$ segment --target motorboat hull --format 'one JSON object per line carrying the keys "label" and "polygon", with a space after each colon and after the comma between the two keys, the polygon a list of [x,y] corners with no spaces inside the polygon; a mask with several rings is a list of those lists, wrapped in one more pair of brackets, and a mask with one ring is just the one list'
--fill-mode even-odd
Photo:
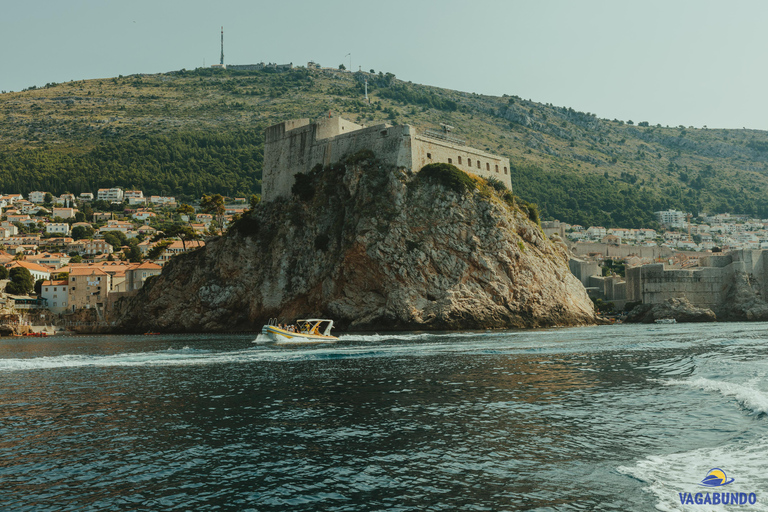
{"label": "motorboat hull", "polygon": [[339,339],[334,336],[330,336],[300,332],[293,332],[271,325],[265,325],[255,341],[257,343],[299,344],[324,344],[335,343]]}

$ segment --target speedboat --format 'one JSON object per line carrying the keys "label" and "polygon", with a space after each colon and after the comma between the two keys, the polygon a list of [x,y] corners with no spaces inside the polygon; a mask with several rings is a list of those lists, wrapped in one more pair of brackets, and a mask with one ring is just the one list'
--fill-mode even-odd
{"label": "speedboat", "polygon": [[261,332],[253,343],[305,344],[323,344],[334,343],[339,339],[331,334],[333,327],[333,320],[327,319],[298,319],[294,325],[283,327],[279,326],[276,319],[270,319],[269,323],[263,327]]}

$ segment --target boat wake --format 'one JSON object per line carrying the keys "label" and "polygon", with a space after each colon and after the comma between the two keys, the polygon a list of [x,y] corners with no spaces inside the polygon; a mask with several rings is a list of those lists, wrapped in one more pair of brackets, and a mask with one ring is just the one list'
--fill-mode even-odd
{"label": "boat wake", "polygon": [[[755,414],[768,414],[768,393],[751,386],[702,378],[697,378],[688,380],[664,380],[659,382],[669,386],[685,386],[698,389],[709,392],[714,392],[726,397],[733,397],[741,406]],[[757,385],[757,378],[749,383]]]}
{"label": "boat wake", "polygon": [[709,505],[703,508],[699,505],[685,505],[681,503],[680,493],[698,493],[708,491],[698,484],[713,467],[721,468],[726,471],[727,475],[735,478],[735,484],[723,488],[720,492],[749,493],[753,492],[758,494],[758,500],[756,504],[748,506],[749,510],[768,511],[768,504],[762,500],[762,492],[768,485],[768,476],[765,472],[765,454],[768,449],[768,438],[764,437],[755,442],[734,442],[718,447],[708,447],[685,452],[659,456],[650,456],[629,467],[622,466],[617,468],[619,472],[633,477],[647,484],[646,490],[653,494],[657,500],[656,509],[664,511],[705,510],[709,511],[734,510],[728,505]]}

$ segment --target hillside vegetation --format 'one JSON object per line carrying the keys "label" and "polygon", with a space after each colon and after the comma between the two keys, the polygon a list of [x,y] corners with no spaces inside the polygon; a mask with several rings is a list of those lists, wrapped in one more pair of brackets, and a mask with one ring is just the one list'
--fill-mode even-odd
{"label": "hillside vegetation", "polygon": [[[168,194],[190,200],[208,192],[240,197],[260,192],[264,128],[288,118],[340,115],[362,124],[410,123],[420,130],[449,123],[469,145],[510,158],[515,196],[539,205],[543,219],[554,218],[573,223],[631,227],[654,225],[653,210],[673,208],[694,212],[735,212],[768,218],[768,132],[659,126],[652,123],[599,119],[594,114],[529,101],[513,95],[499,97],[454,91],[404,82],[389,73],[354,73],[299,68],[290,72],[198,70],[53,84],[0,95],[0,187],[4,193],[43,190],[54,193],[92,191],[99,187],[118,186],[143,189],[146,194]],[[364,102],[363,79],[367,78],[371,103]]]}

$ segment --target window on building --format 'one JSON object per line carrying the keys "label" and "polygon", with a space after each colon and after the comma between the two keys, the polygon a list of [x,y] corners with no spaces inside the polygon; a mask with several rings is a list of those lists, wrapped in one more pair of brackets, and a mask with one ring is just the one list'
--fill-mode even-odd
{"label": "window on building", "polygon": [[431,153],[427,153],[427,158],[430,159],[432,158]]}
{"label": "window on building", "polygon": [[507,169],[505,166],[503,169],[504,174],[506,175],[507,173]]}
{"label": "window on building", "polygon": [[499,172],[499,168],[498,165],[495,165],[495,172],[497,173]]}
{"label": "window on building", "polygon": [[462,164],[462,157],[460,156],[458,156],[458,164]]}
{"label": "window on building", "polygon": [[467,165],[471,167],[472,163],[471,159],[469,157],[468,160],[466,161],[468,161]]}
{"label": "window on building", "polygon": [[489,171],[490,171],[490,164],[488,163],[486,163],[486,170]]}
{"label": "window on building", "polygon": [[448,158],[448,163],[451,164],[452,164],[452,159],[450,158]]}
{"label": "window on building", "polygon": [[480,169],[481,165],[479,159],[477,162],[477,168]]}

